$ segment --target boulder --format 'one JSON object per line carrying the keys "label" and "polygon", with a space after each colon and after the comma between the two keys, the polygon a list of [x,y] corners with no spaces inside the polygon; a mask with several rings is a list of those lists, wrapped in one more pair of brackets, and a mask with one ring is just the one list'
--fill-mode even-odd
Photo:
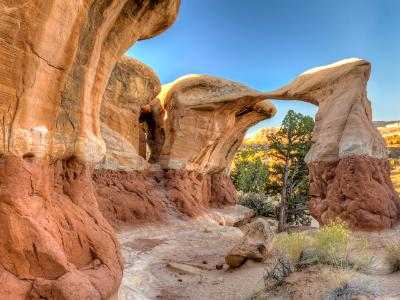
{"label": "boulder", "polygon": [[266,221],[262,219],[259,219],[252,223],[251,223],[248,230],[238,243],[231,249],[225,258],[225,262],[229,265],[235,267],[241,266],[247,259],[253,259],[260,262],[265,260],[269,254],[271,250],[271,243],[274,237],[274,232]]}
{"label": "boulder", "polygon": [[254,211],[253,210],[241,205],[237,205],[233,206],[228,206],[224,208],[213,208],[207,210],[211,217],[221,225],[228,226],[239,227],[249,223],[254,215]]}

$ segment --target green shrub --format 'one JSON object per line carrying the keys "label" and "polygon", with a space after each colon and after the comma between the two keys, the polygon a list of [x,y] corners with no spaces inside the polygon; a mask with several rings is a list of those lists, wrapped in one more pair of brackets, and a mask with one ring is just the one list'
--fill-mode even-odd
{"label": "green shrub", "polygon": [[322,228],[315,234],[313,246],[315,253],[319,258],[320,262],[335,265],[340,267],[343,263],[347,263],[347,256],[346,252],[350,239],[350,232],[348,228],[347,223],[339,218],[335,218],[337,219],[331,221]]}
{"label": "green shrub", "polygon": [[400,270],[400,242],[396,241],[397,242],[391,242],[385,246],[385,259],[392,265],[393,265],[395,270]]}
{"label": "green shrub", "polygon": [[[337,218],[316,231],[309,234],[303,232],[283,233],[276,235],[273,242],[273,247],[277,252],[281,252],[289,258],[297,268],[303,268],[315,265],[322,264],[329,265],[335,268],[339,274],[344,274],[349,271],[360,270],[371,262],[371,248],[367,240],[363,238],[352,238],[346,222],[342,221],[341,219]],[[400,269],[400,242],[387,246],[387,257]],[[334,287],[339,288],[339,284]]]}
{"label": "green shrub", "polygon": [[276,236],[273,243],[274,248],[286,254],[292,261],[295,265],[299,264],[302,257],[303,252],[311,245],[311,240],[308,236],[303,233],[291,233],[289,234]]}
{"label": "green shrub", "polygon": [[234,185],[237,190],[246,193],[252,192],[255,193],[259,193],[264,191],[269,181],[269,170],[267,165],[262,162],[262,152],[259,152],[254,149],[250,148],[246,148],[239,151],[236,155],[234,160],[232,164],[231,173],[231,178]]}
{"label": "green shrub", "polygon": [[313,238],[311,238],[304,233],[294,233],[277,235],[274,240],[274,248],[286,254],[293,262],[297,266],[302,266],[316,264],[320,263],[325,264],[329,264],[338,267],[347,268],[354,263],[350,263],[348,258],[349,252],[350,231],[349,231],[346,223],[340,219],[335,219],[317,231],[316,232]]}
{"label": "green shrub", "polygon": [[279,200],[275,197],[269,197],[263,194],[238,192],[238,203],[251,209],[255,212],[256,215],[262,216],[266,217],[277,218],[278,212]]}

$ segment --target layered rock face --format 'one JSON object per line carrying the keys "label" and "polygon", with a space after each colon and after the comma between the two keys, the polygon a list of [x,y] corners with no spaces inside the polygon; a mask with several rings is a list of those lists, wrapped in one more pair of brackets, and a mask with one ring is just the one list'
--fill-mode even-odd
{"label": "layered rock face", "polygon": [[100,161],[105,153],[105,145],[100,132],[100,109],[101,101],[111,73],[116,62],[127,49],[138,40],[149,38],[165,30],[175,19],[180,1],[134,1],[118,0],[82,1],[78,2],[57,0],[49,1],[22,1],[3,1],[1,8],[1,52],[2,96],[3,98],[1,111],[3,123],[0,148],[2,153],[18,156],[28,155],[37,157],[66,158],[73,156],[85,161]]}
{"label": "layered rock face", "polygon": [[[150,1],[103,0],[65,1],[61,0],[43,1],[20,1],[4,0],[0,5],[0,150],[2,157],[0,163],[0,279],[0,297],[8,299],[45,298],[50,299],[107,299],[116,292],[121,280],[123,265],[118,242],[112,229],[98,208],[92,175],[96,163],[103,160],[107,147],[102,137],[100,111],[103,94],[108,101],[103,115],[108,115],[115,101],[124,101],[105,92],[112,71],[118,59],[137,40],[149,38],[165,30],[175,21],[180,0]],[[104,123],[106,141],[112,130],[124,128],[116,118]],[[150,73],[148,81],[146,70],[137,69],[145,84],[157,82]],[[110,147],[108,158],[103,164],[115,165],[112,153],[122,149]],[[120,130],[120,135],[130,140],[131,131]],[[125,114],[128,118],[138,111],[126,109]],[[135,151],[123,149],[130,153],[127,161],[134,159]],[[118,65],[123,71],[124,59]],[[112,83],[117,87],[118,75]],[[159,92],[155,86],[154,95]]]}
{"label": "layered rock face", "polygon": [[143,124],[140,119],[142,112],[142,108],[149,104],[151,100],[157,96],[161,90],[161,84],[156,74],[147,66],[136,60],[126,57],[122,57],[115,66],[103,97],[100,113],[101,129],[101,133],[106,145],[106,152],[105,156],[98,166],[100,168],[123,171],[143,170],[148,168],[146,158],[146,139]]}
{"label": "layered rock face", "polygon": [[339,217],[347,221],[352,229],[377,230],[389,228],[400,219],[400,200],[390,179],[390,168],[387,160],[388,154],[385,142],[372,123],[372,115],[371,104],[367,97],[366,87],[371,68],[369,63],[360,59],[349,59],[327,66],[313,69],[304,73],[288,85],[274,92],[270,93],[270,97],[276,99],[297,99],[312,103],[319,106],[316,118],[316,123],[313,135],[313,145],[306,158],[310,171],[310,210],[313,216],[322,224],[335,217]]}
{"label": "layered rock face", "polygon": [[[148,67],[131,59],[124,58],[115,68],[103,100],[101,111],[102,131],[107,148],[105,159],[99,163],[93,178],[101,211],[114,226],[118,228],[144,222],[159,221],[171,215],[192,217],[204,213],[204,207],[211,206],[217,207],[236,203],[236,191],[227,173],[235,152],[240,145],[248,127],[275,114],[275,107],[260,93],[241,84],[205,75],[193,75],[187,76],[163,87],[160,94],[152,101],[158,88],[159,83],[154,74]],[[143,137],[149,146],[147,155],[141,144]],[[125,120],[129,116],[129,127]]]}

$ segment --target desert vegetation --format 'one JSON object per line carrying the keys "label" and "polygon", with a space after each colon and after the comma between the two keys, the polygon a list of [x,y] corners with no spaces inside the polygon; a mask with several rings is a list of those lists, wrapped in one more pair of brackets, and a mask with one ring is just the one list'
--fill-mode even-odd
{"label": "desert vegetation", "polygon": [[[281,235],[277,235],[273,244],[275,249],[284,253],[290,258],[297,268],[301,268],[312,265],[320,264],[324,264],[343,269],[358,269],[368,262],[367,255],[363,255],[369,249],[368,241],[361,239],[351,238],[351,233],[346,223],[338,218],[331,221],[323,227],[313,232],[305,233],[301,232],[297,232]],[[351,252],[357,249],[358,257],[352,257]]]}
{"label": "desert vegetation", "polygon": [[[252,299],[271,299],[278,296],[289,299],[296,299],[302,291],[311,293],[314,299],[352,299],[355,295],[364,296],[368,299],[374,299],[373,294],[365,284],[355,285],[350,283],[354,277],[364,273],[372,273],[371,266],[376,266],[376,262],[372,261],[376,258],[376,245],[369,242],[367,236],[358,235],[351,232],[343,220],[336,218],[321,228],[314,230],[308,230],[301,232],[283,233],[277,234],[272,242],[272,255],[266,263],[264,278],[264,290],[257,293]],[[392,273],[400,269],[400,243],[388,240],[384,243],[383,258],[382,263],[387,265]],[[317,286],[313,287],[313,278],[317,282]],[[297,275],[291,276],[292,272]],[[303,298],[305,294],[301,294]]]}
{"label": "desert vegetation", "polygon": [[394,268],[392,269],[396,270],[400,270],[400,242],[398,241],[391,241],[386,245],[385,250],[385,258],[389,264],[391,264]]}
{"label": "desert vegetation", "polygon": [[244,205],[255,210],[257,214],[270,217],[275,217],[279,219],[279,231],[284,231],[287,225],[294,225],[309,224],[310,220],[308,212],[308,192],[309,186],[307,166],[304,159],[311,146],[311,139],[314,122],[313,118],[290,110],[285,117],[280,128],[260,131],[254,138],[246,141],[236,156],[233,162],[231,176],[236,188],[239,192],[239,202]]}

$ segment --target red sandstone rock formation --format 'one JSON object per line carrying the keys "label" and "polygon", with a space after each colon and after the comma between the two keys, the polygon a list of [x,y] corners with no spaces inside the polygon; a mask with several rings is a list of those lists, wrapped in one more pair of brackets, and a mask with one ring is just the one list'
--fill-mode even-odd
{"label": "red sandstone rock formation", "polygon": [[240,145],[248,128],[260,121],[274,116],[276,111],[274,105],[268,101],[264,101],[267,97],[262,93],[258,92],[242,84],[206,75],[188,75],[162,87],[162,91],[156,99],[152,101],[151,106],[154,123],[148,135],[151,152],[150,162],[157,162],[164,168],[179,169],[183,168],[214,174],[225,171],[230,165],[236,151]]}
{"label": "red sandstone rock formation", "polygon": [[[17,293],[35,298],[75,299],[87,296],[91,299],[105,298],[114,293],[121,279],[123,264],[118,243],[112,229],[98,209],[91,182],[92,167],[73,159],[66,161],[59,160],[53,163],[47,160],[31,158],[27,159],[9,157],[0,160],[0,180],[1,198],[0,215],[0,258],[3,273],[10,273],[1,276],[13,278],[14,284],[23,289],[24,293],[20,290],[7,290],[6,286],[0,285],[0,295],[12,300],[19,297]],[[79,290],[75,290],[74,285],[79,284]]]}
{"label": "red sandstone rock formation", "polygon": [[124,172],[104,169],[95,169],[93,176],[93,181],[96,191],[96,197],[101,211],[107,220],[117,229],[122,229],[136,224],[165,221],[168,216],[187,217],[194,217],[203,214],[206,207],[220,207],[226,205],[234,205],[236,201],[236,191],[229,177],[225,174],[211,175],[194,171],[181,170],[137,171]]}
{"label": "red sandstone rock formation", "polygon": [[340,217],[348,222],[351,228],[365,230],[377,230],[389,228],[400,219],[400,200],[390,180],[390,170],[387,164],[387,149],[383,139],[372,123],[372,113],[371,106],[366,94],[366,87],[370,72],[370,63],[360,59],[349,59],[330,65],[313,69],[304,73],[287,86],[272,92],[261,93],[236,83],[204,75],[190,75],[164,86],[160,94],[151,104],[154,125],[150,127],[151,162],[159,163],[162,168],[178,169],[183,168],[215,175],[222,174],[229,168],[233,155],[239,146],[247,129],[253,124],[274,114],[274,107],[266,99],[290,100],[294,99],[306,101],[319,106],[313,138],[313,145],[306,158],[310,169],[311,183],[311,214],[322,224],[333,218]]}
{"label": "red sandstone rock formation", "polygon": [[[100,209],[114,227],[119,228],[138,223],[164,220],[167,215],[190,216],[200,215],[207,206],[219,207],[224,205],[236,203],[236,191],[227,173],[231,161],[245,134],[247,128],[261,120],[272,116],[275,112],[274,106],[263,98],[260,93],[240,84],[206,75],[194,75],[180,79],[164,87],[159,96],[150,103],[157,90],[161,88],[157,77],[148,67],[132,59],[124,58],[115,68],[104,98],[101,111],[102,132],[107,148],[105,159],[97,165],[94,178]],[[146,130],[147,141],[151,149],[150,165],[139,154],[142,127]],[[125,126],[128,115],[130,127]],[[143,171],[148,168],[154,171]]]}
{"label": "red sandstone rock formation", "polygon": [[[49,299],[107,299],[116,292],[121,280],[123,265],[118,242],[112,228],[106,221],[98,208],[92,181],[92,174],[95,163],[103,159],[106,149],[100,130],[100,113],[101,101],[114,66],[123,53],[137,40],[149,38],[162,32],[174,22],[180,4],[180,0],[142,1],[110,0],[94,0],[72,1],[57,0],[45,1],[38,0],[22,1],[5,0],[0,3],[0,114],[2,122],[0,128],[0,152],[2,156],[0,163],[0,296],[9,299],[44,298]],[[114,119],[103,124],[113,126],[119,122]]]}
{"label": "red sandstone rock formation", "polygon": [[[140,1],[115,0],[53,1],[5,1],[0,4],[0,151],[0,295],[12,299],[39,298],[56,299],[106,299],[116,292],[121,280],[123,265],[115,234],[103,215],[116,227],[152,220],[160,221],[168,214],[193,216],[203,213],[203,206],[233,204],[237,195],[227,173],[232,159],[248,128],[259,121],[274,116],[275,108],[267,99],[299,99],[319,105],[313,146],[307,158],[311,177],[311,212],[322,223],[337,216],[343,217],[354,229],[383,229],[392,226],[399,218],[399,200],[390,181],[385,143],[372,125],[370,104],[366,95],[366,85],[370,70],[369,64],[361,60],[351,60],[306,72],[289,85],[271,93],[261,93],[235,82],[204,75],[194,75],[182,78],[163,88],[157,98],[152,100],[161,89],[159,80],[152,70],[141,63],[121,56],[135,41],[152,37],[166,29],[175,20],[180,0]],[[151,156],[148,163],[143,131],[146,130]]]}

